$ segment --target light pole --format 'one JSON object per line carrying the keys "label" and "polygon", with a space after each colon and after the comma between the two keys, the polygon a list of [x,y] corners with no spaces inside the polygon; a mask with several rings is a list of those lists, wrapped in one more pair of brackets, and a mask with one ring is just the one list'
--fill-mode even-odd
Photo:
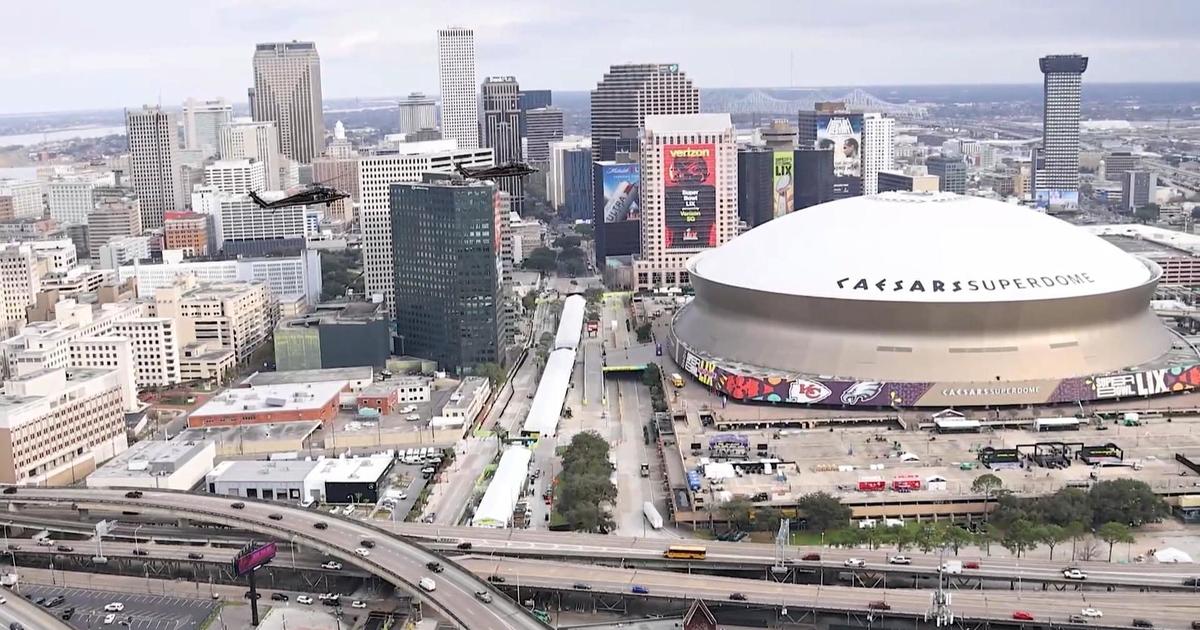
{"label": "light pole", "polygon": [[138,537],[138,532],[145,524],[144,523],[135,527],[134,533],[135,551],[135,555],[140,555],[139,550],[140,552]]}

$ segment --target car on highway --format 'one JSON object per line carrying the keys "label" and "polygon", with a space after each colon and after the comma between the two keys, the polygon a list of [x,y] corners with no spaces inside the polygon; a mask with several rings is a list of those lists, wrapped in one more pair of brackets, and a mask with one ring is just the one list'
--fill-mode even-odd
{"label": "car on highway", "polygon": [[370,556],[370,551],[363,547],[359,547],[355,549],[355,553],[359,556],[364,558]]}
{"label": "car on highway", "polygon": [[1182,581],[1182,585],[1196,587],[1200,587],[1200,577],[1192,577],[1190,578],[1186,578]]}
{"label": "car on highway", "polygon": [[1192,621],[1190,626],[1192,630],[1200,630],[1200,621]]}
{"label": "car on highway", "polygon": [[108,613],[103,620],[103,625],[109,625],[115,622],[116,616],[114,613]]}
{"label": "car on highway", "polygon": [[320,601],[339,600],[341,596],[340,594],[336,594],[329,592],[317,596]]}
{"label": "car on highway", "polygon": [[437,472],[435,468],[431,466],[427,466],[420,471],[423,476],[430,476]]}
{"label": "car on highway", "polygon": [[330,599],[322,600],[322,604],[328,606],[341,607],[340,598],[334,599]]}
{"label": "car on highway", "polygon": [[962,567],[968,569],[979,569],[982,567],[978,561],[964,561]]}
{"label": "car on highway", "polygon": [[578,590],[591,590],[592,588],[590,584],[580,582],[573,585],[573,589]]}
{"label": "car on highway", "polygon": [[25,630],[24,626],[18,622],[12,622],[9,627],[9,630]]}
{"label": "car on highway", "polygon": [[889,564],[898,565],[910,565],[912,562],[911,558],[903,555],[890,555],[887,560]]}
{"label": "car on highway", "polygon": [[1062,571],[1064,579],[1081,580],[1086,580],[1087,576],[1086,572],[1078,568],[1069,568]]}
{"label": "car on highway", "polygon": [[301,595],[296,597],[296,602],[304,605],[312,605],[313,601],[312,597],[307,595]]}
{"label": "car on highway", "polygon": [[498,575],[491,575],[487,577],[487,581],[494,583],[504,583],[506,580],[504,576]]}
{"label": "car on highway", "polygon": [[283,515],[279,513],[272,513],[267,517],[270,519],[275,521],[279,521],[283,520]]}
{"label": "car on highway", "polygon": [[1034,621],[1034,616],[1028,611],[1019,610],[1012,613],[1012,618],[1015,620],[1030,621]]}
{"label": "car on highway", "polygon": [[864,567],[866,563],[864,559],[858,558],[849,558],[842,563],[847,567]]}
{"label": "car on highway", "polygon": [[125,493],[125,498],[136,499],[142,498],[143,492],[139,490],[134,490]]}
{"label": "car on highway", "polygon": [[239,502],[233,502],[230,507],[234,509],[243,509],[245,506],[244,502],[243,502],[237,501]]}
{"label": "car on highway", "polygon": [[244,594],[244,599],[251,599],[258,600],[262,598],[262,593],[256,592],[246,591]]}
{"label": "car on highway", "polygon": [[739,592],[734,592],[729,595],[729,599],[735,601],[746,601],[747,599],[746,594]]}
{"label": "car on highway", "polygon": [[361,546],[370,549],[374,548],[377,544],[371,539],[363,539],[361,542]]}
{"label": "car on highway", "polygon": [[461,542],[457,545],[457,549],[462,550],[471,550],[474,545],[470,542]]}
{"label": "car on highway", "polygon": [[364,609],[367,607],[366,603],[360,600],[354,600],[351,605],[352,608],[359,609]]}
{"label": "car on highway", "polygon": [[475,596],[478,600],[484,603],[491,603],[493,600],[492,595],[486,591],[476,591]]}
{"label": "car on highway", "polygon": [[148,556],[149,554],[150,553],[146,550],[142,549],[134,549],[132,552],[133,555],[138,556]]}
{"label": "car on highway", "polygon": [[633,585],[630,592],[637,594],[648,594],[649,592],[647,588],[643,586],[639,585]]}
{"label": "car on highway", "polygon": [[427,569],[431,570],[435,573],[439,573],[444,571],[443,565],[439,562],[435,561],[431,561],[426,564]]}
{"label": "car on highway", "polygon": [[109,612],[122,612],[125,608],[123,603],[119,602],[112,602],[104,606],[104,611]]}
{"label": "car on highway", "polygon": [[808,553],[802,556],[801,560],[806,561],[820,561],[822,556],[818,553]]}
{"label": "car on highway", "polygon": [[68,545],[58,545],[56,548],[57,551],[65,553],[70,553],[74,551],[73,547]]}
{"label": "car on highway", "polygon": [[884,601],[873,601],[868,604],[868,609],[873,610],[881,610],[886,611],[891,610],[891,605]]}
{"label": "car on highway", "polygon": [[202,560],[204,557],[204,553],[194,552],[188,552],[187,558],[193,560]]}
{"label": "car on highway", "polygon": [[432,578],[424,577],[419,580],[418,584],[420,588],[428,592],[436,591],[436,582]]}
{"label": "car on highway", "polygon": [[7,486],[2,490],[3,494],[13,494],[17,493],[17,487],[15,486]]}
{"label": "car on highway", "polygon": [[320,530],[325,530],[328,528],[328,524],[322,521],[318,521],[313,524],[313,528]]}
{"label": "car on highway", "polygon": [[1081,614],[1086,617],[1097,618],[1103,617],[1102,611],[1093,607],[1088,607],[1081,610]]}
{"label": "car on highway", "polygon": [[276,592],[271,595],[271,600],[276,601],[288,601],[290,597],[286,594]]}
{"label": "car on highway", "polygon": [[1138,628],[1152,628],[1154,627],[1153,623],[1148,620],[1140,618],[1136,618],[1132,620],[1132,626]]}
{"label": "car on highway", "polygon": [[1084,624],[1088,623],[1087,618],[1081,615],[1075,614],[1071,614],[1068,618],[1069,623]]}
{"label": "car on highway", "polygon": [[340,570],[344,567],[341,563],[331,560],[328,561],[323,563],[322,562],[321,567],[328,570]]}

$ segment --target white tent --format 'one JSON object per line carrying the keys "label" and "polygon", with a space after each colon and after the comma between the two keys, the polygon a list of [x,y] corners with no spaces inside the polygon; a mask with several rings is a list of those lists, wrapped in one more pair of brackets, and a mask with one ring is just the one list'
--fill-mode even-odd
{"label": "white tent", "polygon": [[906,462],[913,462],[920,461],[920,457],[913,453],[909,452],[905,452],[899,456],[900,460]]}
{"label": "white tent", "polygon": [[711,463],[704,466],[705,477],[711,480],[727,479],[735,477],[736,473],[731,463]]}
{"label": "white tent", "polygon": [[503,528],[508,526],[517,502],[525,485],[532,454],[530,450],[523,447],[514,446],[507,449],[502,456],[491,481],[472,519],[472,526],[480,527]]}
{"label": "white tent", "polygon": [[553,436],[556,431],[562,411],[574,364],[576,352],[570,349],[560,349],[551,353],[530,407],[529,413],[523,425],[522,434],[529,435]]}
{"label": "white tent", "polygon": [[1155,551],[1154,556],[1157,561],[1161,563],[1193,563],[1192,557],[1187,553],[1181,550],[1174,548],[1167,548]]}
{"label": "white tent", "polygon": [[577,350],[581,338],[583,321],[585,314],[586,300],[580,295],[570,295],[564,302],[554,343],[554,350],[563,349]]}

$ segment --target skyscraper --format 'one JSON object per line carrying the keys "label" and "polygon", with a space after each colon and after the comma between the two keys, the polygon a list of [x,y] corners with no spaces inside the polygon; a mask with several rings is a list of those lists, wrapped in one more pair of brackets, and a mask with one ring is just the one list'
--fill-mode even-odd
{"label": "skyscraper", "polygon": [[519,93],[519,108],[522,112],[521,129],[522,136],[528,136],[528,118],[524,115],[531,110],[550,107],[552,104],[552,90],[524,90]]}
{"label": "skyscraper", "polygon": [[526,161],[537,164],[547,164],[550,159],[549,143],[563,140],[564,134],[564,114],[562,110],[554,107],[546,107],[532,109],[525,111],[522,121],[525,129],[526,141]]}
{"label": "skyscraper", "polygon": [[939,179],[939,189],[943,192],[952,192],[965,195],[966,189],[966,165],[962,157],[958,155],[948,155],[940,154],[927,157],[925,164],[930,175],[936,175]]}
{"label": "skyscraper", "polygon": [[306,164],[323,152],[325,140],[325,127],[322,110],[322,93],[319,55],[313,42],[289,42],[257,44],[253,59],[254,85],[251,101],[251,113],[255,121],[275,121],[278,127],[280,152],[288,158]]}
{"label": "skyscraper", "polygon": [[1073,206],[1078,205],[1079,163],[1079,134],[1081,103],[1081,77],[1087,68],[1088,58],[1077,54],[1044,56],[1038,61],[1044,78],[1043,141],[1039,156],[1035,156],[1034,162],[1037,166],[1034,175],[1035,201],[1038,206],[1047,207],[1052,205]]}
{"label": "skyscraper", "polygon": [[645,117],[640,144],[641,201],[641,257],[634,261],[634,291],[691,284],[685,264],[689,258],[703,250],[720,246],[737,235],[738,206],[737,149],[735,131],[729,113],[728,114],[653,115]]}
{"label": "skyscraper", "polygon": [[895,120],[877,113],[865,113],[863,117],[863,151],[862,156],[863,190],[864,194],[873,194],[878,192],[878,172],[891,170],[895,168],[894,156],[895,138]]}
{"label": "skyscraper", "polygon": [[618,151],[635,150],[646,115],[669,114],[699,114],[699,91],[679,68],[678,64],[626,64],[612,66],[591,94],[591,136],[595,161],[614,160]]}
{"label": "skyscraper", "polygon": [[501,222],[507,220],[507,212],[498,212],[497,193],[493,183],[428,173],[421,183],[392,184],[389,193],[395,277],[396,329],[402,341],[401,353],[437,360],[439,369],[456,372],[488,362],[502,363],[506,323],[504,308],[506,300],[502,255],[503,228]]}
{"label": "skyscraper", "polygon": [[[519,85],[513,76],[486,77],[481,89],[483,112],[482,128],[483,134],[483,146],[493,149],[495,162],[500,165],[520,161],[522,157],[521,114],[519,107]],[[524,177],[505,177],[494,180],[500,190],[509,193],[512,210],[523,214],[524,204]]]}
{"label": "skyscraper", "polygon": [[188,98],[182,108],[185,144],[185,149],[201,151],[204,157],[218,156],[220,127],[231,122],[232,106],[223,98],[203,100]]}
{"label": "skyscraper", "polygon": [[435,99],[419,92],[413,92],[399,102],[399,133],[410,134],[426,129],[436,129],[437,125]]}
{"label": "skyscraper", "polygon": [[157,107],[144,106],[141,110],[125,110],[130,167],[130,181],[140,200],[141,226],[144,230],[162,227],[164,212],[182,209],[183,201],[176,116]]}
{"label": "skyscraper", "polygon": [[459,149],[469,150],[480,146],[475,59],[474,33],[471,28],[449,27],[438,31],[439,82],[441,101],[441,130],[443,138],[457,140]]}
{"label": "skyscraper", "polygon": [[221,126],[219,130],[219,150],[223,160],[255,159],[263,164],[265,172],[265,187],[269,190],[280,190],[280,170],[283,159],[279,151],[279,135],[276,123],[272,121],[257,122],[242,118]]}

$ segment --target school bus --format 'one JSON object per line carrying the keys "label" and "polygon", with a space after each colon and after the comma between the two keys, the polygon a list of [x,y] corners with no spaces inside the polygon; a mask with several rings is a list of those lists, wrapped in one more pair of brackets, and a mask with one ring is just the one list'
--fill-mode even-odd
{"label": "school bus", "polygon": [[701,560],[706,557],[706,549],[704,546],[692,545],[671,545],[664,553],[664,557],[675,559],[694,559]]}
{"label": "school bus", "polygon": [[677,388],[681,388],[685,385],[683,377],[677,373],[673,373],[670,377],[671,382],[673,386]]}

